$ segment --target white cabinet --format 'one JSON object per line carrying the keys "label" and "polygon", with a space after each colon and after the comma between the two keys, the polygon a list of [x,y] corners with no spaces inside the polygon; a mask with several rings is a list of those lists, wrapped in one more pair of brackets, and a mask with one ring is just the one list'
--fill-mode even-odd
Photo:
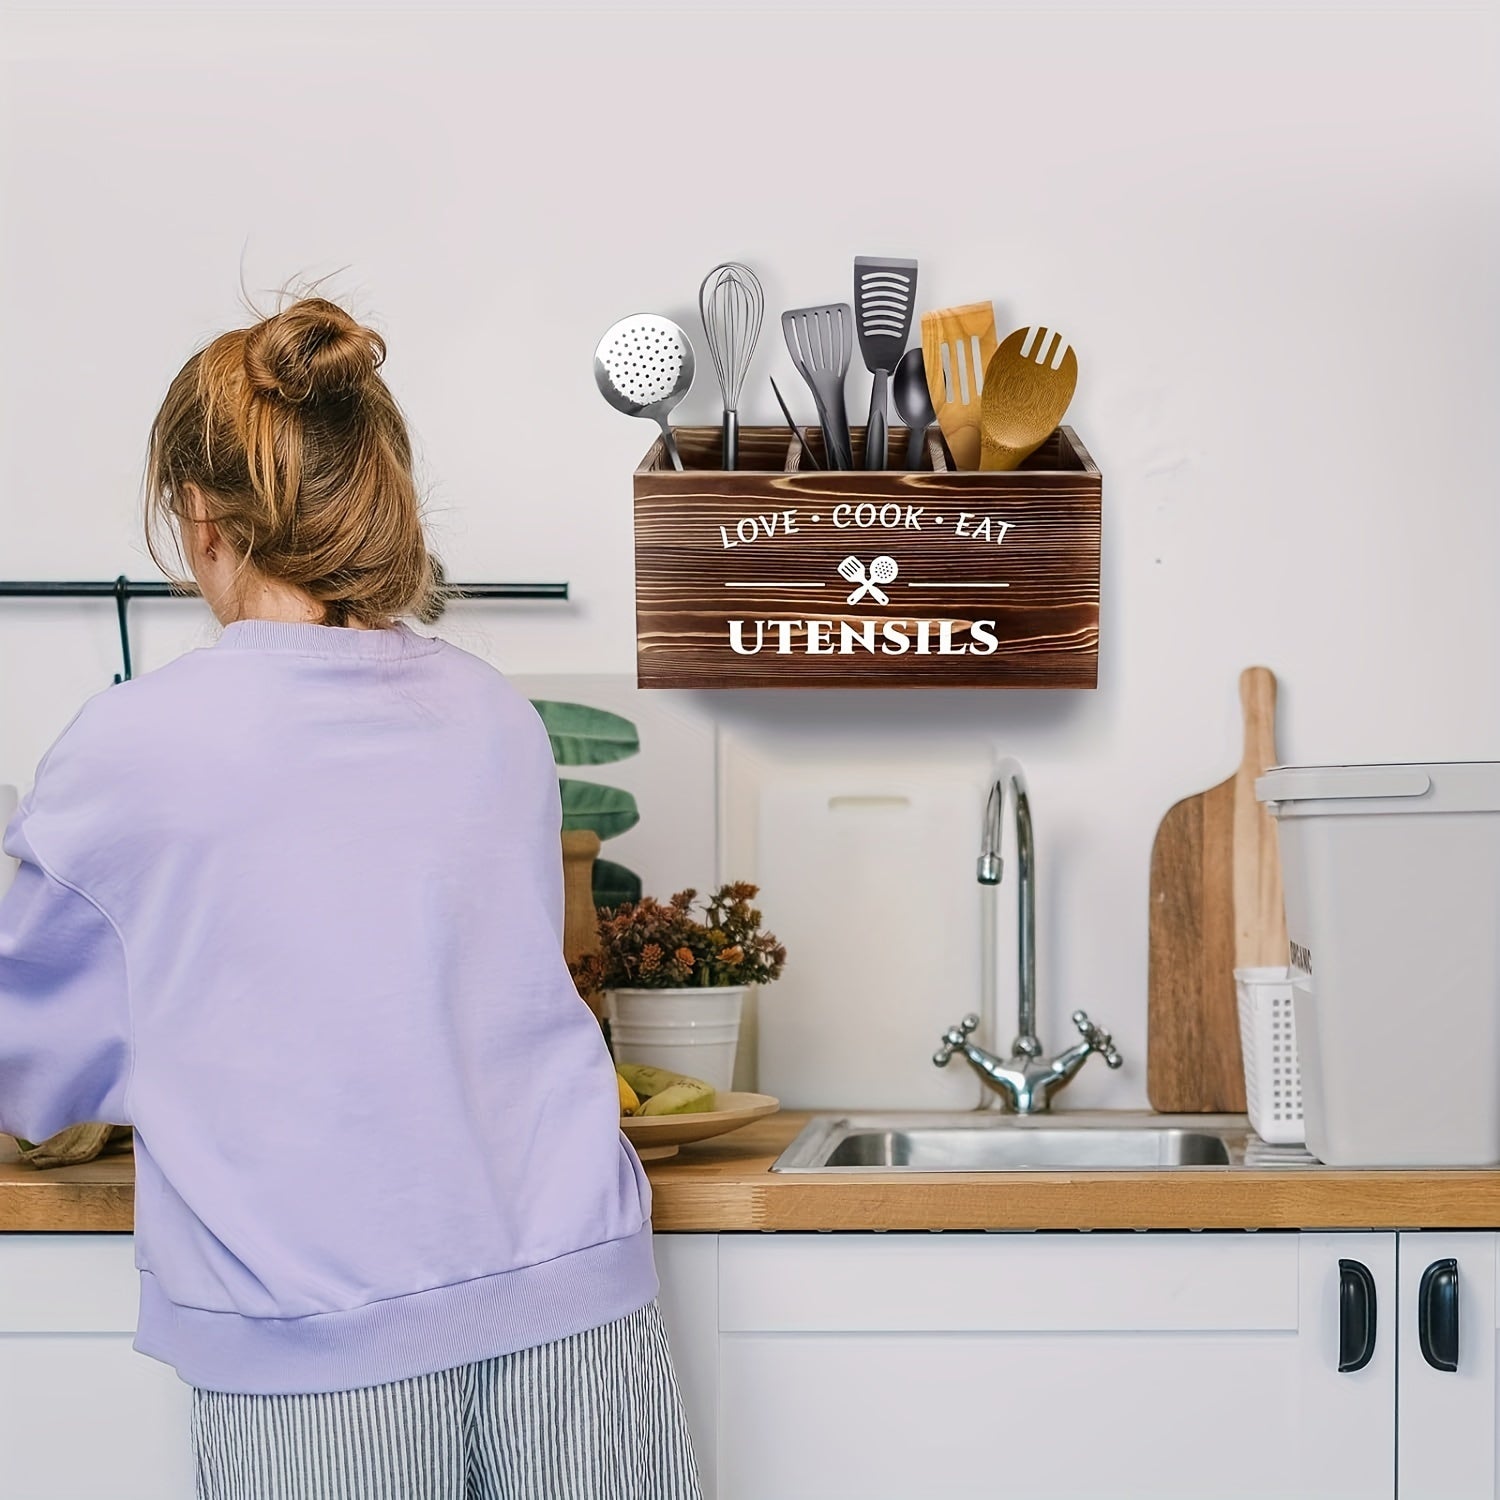
{"label": "white cabinet", "polygon": [[16,1500],[190,1500],[195,1492],[189,1434],[190,1391],[169,1367],[133,1352],[138,1290],[131,1236],[110,1234],[0,1234],[0,1498]]}
{"label": "white cabinet", "polygon": [[1499,1493],[1496,1464],[1497,1235],[1477,1232],[1423,1233],[1399,1235],[1399,1324],[1398,1328],[1399,1490],[1400,1500],[1494,1500]]}
{"label": "white cabinet", "polygon": [[1392,1497],[1395,1479],[1395,1341],[1379,1338],[1365,1368],[1340,1374],[1340,1260],[1366,1266],[1378,1302],[1394,1299],[1396,1235],[1037,1235],[725,1236],[719,1244],[718,1500],[902,1500],[923,1495],[1101,1500],[1235,1500],[1285,1494],[1308,1500]]}
{"label": "white cabinet", "polygon": [[[1496,1378],[1500,1234],[1464,1233],[658,1235],[663,1311],[710,1500],[902,1500],[931,1495],[957,1500],[1245,1500],[1281,1494],[1311,1500],[1498,1500]],[[131,1350],[137,1295],[129,1236],[0,1234],[0,1498],[11,1500],[190,1500],[189,1392],[170,1369]],[[1371,1310],[1374,1341],[1363,1367],[1341,1373],[1339,1360],[1358,1355]]]}
{"label": "white cabinet", "polygon": [[659,1301],[706,1494],[712,1500],[717,1462],[717,1440],[719,1401],[719,1237],[711,1234],[671,1234],[654,1236],[654,1248],[661,1287]]}

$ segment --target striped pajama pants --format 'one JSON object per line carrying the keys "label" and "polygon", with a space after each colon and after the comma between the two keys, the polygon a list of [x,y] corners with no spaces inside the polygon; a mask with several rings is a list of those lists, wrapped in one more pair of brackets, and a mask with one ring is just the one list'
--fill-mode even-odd
{"label": "striped pajama pants", "polygon": [[658,1307],[653,1303],[634,1314],[583,1334],[497,1358],[384,1385],[327,1394],[252,1395],[194,1390],[192,1420],[199,1500],[700,1500],[698,1476]]}

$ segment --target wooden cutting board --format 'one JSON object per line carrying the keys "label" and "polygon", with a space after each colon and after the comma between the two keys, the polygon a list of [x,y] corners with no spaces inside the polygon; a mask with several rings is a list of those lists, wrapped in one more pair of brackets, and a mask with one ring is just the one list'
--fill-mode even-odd
{"label": "wooden cutting board", "polygon": [[1274,821],[1255,797],[1254,780],[1275,762],[1275,677],[1267,667],[1249,667],[1240,676],[1245,743],[1237,772],[1208,791],[1177,802],[1164,817],[1153,845],[1150,880],[1147,1095],[1153,1108],[1162,1112],[1243,1112],[1246,1103],[1233,971],[1236,967],[1284,965],[1287,961],[1285,915]]}

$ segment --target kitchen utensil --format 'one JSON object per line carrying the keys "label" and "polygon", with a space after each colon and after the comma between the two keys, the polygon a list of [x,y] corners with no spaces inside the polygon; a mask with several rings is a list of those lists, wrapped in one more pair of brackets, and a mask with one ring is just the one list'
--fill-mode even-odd
{"label": "kitchen utensil", "polygon": [[898,572],[898,566],[894,559],[886,555],[878,556],[872,560],[868,573],[856,557],[851,555],[844,558],[838,565],[838,571],[845,580],[860,585],[845,601],[851,605],[859,602],[867,592],[882,606],[889,604],[889,598],[878,585],[886,584],[894,580]]}
{"label": "kitchen utensil", "polygon": [[850,555],[843,558],[836,568],[840,575],[849,583],[863,584],[866,579],[865,569],[857,557]]}
{"label": "kitchen utensil", "polygon": [[803,457],[813,469],[822,469],[822,465],[803,435],[800,426],[795,422],[783,397],[772,377],[770,384],[788,426],[800,447]]}
{"label": "kitchen utensil", "polygon": [[647,418],[659,424],[668,456],[675,470],[684,469],[667,417],[691,387],[695,371],[695,355],[686,333],[672,321],[653,314],[638,314],[621,320],[608,329],[596,347],[593,372],[600,391],[611,405],[628,415]]}
{"label": "kitchen utensil", "polygon": [[1246,1107],[1253,1129],[1265,1142],[1279,1145],[1304,1144],[1305,1136],[1300,1066],[1296,1036],[1294,983],[1291,968],[1284,965],[1238,968],[1234,972],[1246,1091]]}
{"label": "kitchen utensil", "polygon": [[929,391],[923,349],[914,346],[902,356],[894,371],[893,392],[895,406],[908,430],[908,439],[904,467],[908,470],[919,469],[928,429],[937,420]]}
{"label": "kitchen utensil", "polygon": [[1040,446],[1058,426],[1075,392],[1078,372],[1076,353],[1054,329],[1022,328],[1006,336],[985,368],[981,400],[981,469],[988,471],[1011,471]]}
{"label": "kitchen utensil", "polygon": [[737,467],[738,431],[738,404],[740,391],[760,335],[764,308],[763,289],[753,270],[743,264],[730,262],[714,267],[700,287],[699,306],[710,353],[715,368],[723,405],[722,465],[726,471]]}
{"label": "kitchen utensil", "polygon": [[945,435],[956,469],[973,470],[979,467],[981,452],[980,427],[982,385],[985,371],[997,348],[993,306],[989,301],[924,313],[922,319],[922,343],[925,369],[936,421]]}
{"label": "kitchen utensil", "polygon": [[621,1128],[642,1160],[661,1159],[677,1155],[680,1145],[708,1139],[737,1130],[757,1119],[776,1113],[780,1107],[779,1101],[769,1095],[747,1092],[723,1092],[718,1095],[715,1110],[696,1114],[628,1117],[620,1121]]}
{"label": "kitchen utensil", "polygon": [[853,311],[849,304],[830,304],[790,310],[782,314],[783,332],[792,361],[812,391],[821,421],[829,469],[851,469],[852,451],[844,394],[844,383],[852,353],[855,333]]}
{"label": "kitchen utensil", "polygon": [[1255,777],[1275,763],[1275,677],[1266,667],[1251,667],[1240,675],[1244,736],[1242,760],[1235,774],[1206,792],[1177,802],[1163,818],[1152,849],[1150,880],[1147,1091],[1152,1108],[1164,1112],[1243,1112],[1246,1102],[1234,969],[1285,964],[1288,949],[1274,822],[1255,799]]}
{"label": "kitchen utensil", "polygon": [[865,440],[864,469],[881,470],[887,467],[887,389],[889,376],[904,355],[913,317],[917,279],[916,260],[857,256],[854,265],[854,297],[861,354],[873,380]]}

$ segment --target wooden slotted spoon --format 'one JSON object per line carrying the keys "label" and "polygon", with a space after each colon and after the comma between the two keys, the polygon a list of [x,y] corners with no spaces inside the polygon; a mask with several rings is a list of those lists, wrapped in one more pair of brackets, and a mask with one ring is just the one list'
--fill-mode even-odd
{"label": "wooden slotted spoon", "polygon": [[958,470],[978,469],[981,455],[980,430],[981,394],[985,371],[997,348],[993,303],[983,302],[924,313],[922,319],[922,346],[925,371],[935,416]]}
{"label": "wooden slotted spoon", "polygon": [[1000,345],[986,367],[981,400],[981,453],[979,467],[987,471],[1013,470],[1052,434],[1065,414],[1077,385],[1078,365],[1074,349],[1053,330],[1043,328],[1022,328],[1010,334]]}

